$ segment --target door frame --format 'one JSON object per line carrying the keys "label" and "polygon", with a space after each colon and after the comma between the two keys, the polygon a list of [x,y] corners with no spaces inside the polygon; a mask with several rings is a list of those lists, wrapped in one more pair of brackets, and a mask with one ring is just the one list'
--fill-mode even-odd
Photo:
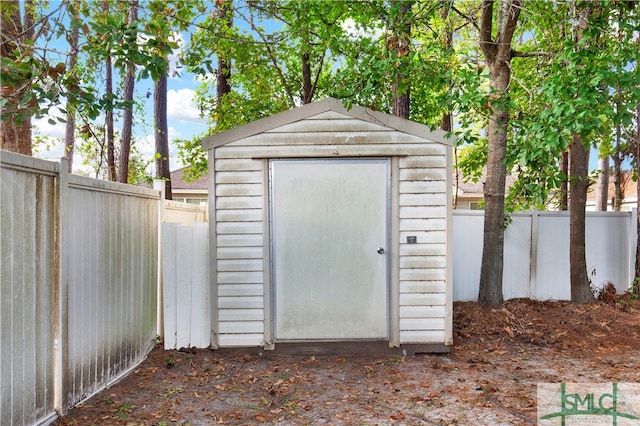
{"label": "door frame", "polygon": [[399,209],[397,188],[399,184],[398,173],[398,158],[394,156],[375,156],[371,157],[312,157],[270,158],[264,159],[264,179],[267,191],[264,201],[265,220],[263,222],[264,284],[264,348],[272,351],[277,343],[311,342],[307,340],[276,340],[275,320],[276,298],[276,284],[274,274],[274,268],[273,207],[273,182],[272,164],[276,162],[296,161],[349,162],[386,160],[386,192],[385,199],[386,221],[385,225],[387,252],[386,263],[386,307],[387,337],[382,339],[329,339],[311,340],[317,342],[372,340],[388,340],[390,347],[399,347],[399,286],[398,233],[399,229],[398,216]]}

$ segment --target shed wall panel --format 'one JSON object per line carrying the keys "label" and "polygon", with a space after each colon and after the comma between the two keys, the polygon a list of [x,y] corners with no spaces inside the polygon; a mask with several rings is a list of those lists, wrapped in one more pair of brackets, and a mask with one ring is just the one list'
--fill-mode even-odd
{"label": "shed wall panel", "polygon": [[405,318],[443,318],[445,314],[445,306],[432,305],[428,306],[405,305],[400,307],[399,312],[400,319]]}
{"label": "shed wall panel", "polygon": [[[312,157],[325,158],[379,156],[402,156],[422,154],[431,149],[435,150],[434,154],[440,154],[442,147],[438,146],[411,144],[400,144],[388,143],[376,145],[344,145],[333,143],[335,144],[321,145],[317,144],[306,146],[301,145],[289,146],[265,146],[258,149],[254,146],[227,146],[216,149],[216,155],[223,159],[233,159],[238,158],[245,159],[268,158],[299,158]],[[438,172],[436,168],[432,173],[427,170],[414,173],[415,178],[410,180],[420,180],[420,176],[430,176],[429,180],[444,179],[444,172]]]}
{"label": "shed wall panel", "polygon": [[400,293],[444,293],[446,290],[446,281],[401,281],[399,288]]}
{"label": "shed wall panel", "polygon": [[221,333],[219,337],[219,347],[243,347],[262,346],[264,342],[264,333],[260,333],[250,334],[233,334]]}
{"label": "shed wall panel", "polygon": [[233,170],[226,172],[218,172],[216,175],[216,183],[223,184],[258,184],[262,183],[262,175],[259,170],[257,171],[241,171]]}
{"label": "shed wall panel", "polygon": [[401,330],[400,339],[400,344],[421,343],[441,343],[445,341],[445,334],[444,330]]}
{"label": "shed wall panel", "polygon": [[356,132],[360,131],[369,132],[389,132],[388,127],[351,118],[339,119],[320,119],[316,118],[312,120],[303,120],[281,126],[274,130],[270,130],[265,133],[296,133],[319,132],[326,133],[328,128],[335,132]]}
{"label": "shed wall panel", "polygon": [[385,132],[381,131],[377,132],[355,131],[353,132],[337,131],[331,133],[327,132],[323,133],[318,132],[300,133],[265,133],[253,136],[240,141],[234,142],[233,146],[257,146],[261,145],[278,146],[287,146],[296,145],[300,146],[323,145],[359,145],[361,148],[367,145],[386,144],[392,143],[397,144],[418,144],[425,141],[421,138],[411,135],[394,132]]}
{"label": "shed wall panel", "polygon": [[224,309],[219,312],[219,321],[223,322],[224,321],[264,321],[264,311],[261,309]]}

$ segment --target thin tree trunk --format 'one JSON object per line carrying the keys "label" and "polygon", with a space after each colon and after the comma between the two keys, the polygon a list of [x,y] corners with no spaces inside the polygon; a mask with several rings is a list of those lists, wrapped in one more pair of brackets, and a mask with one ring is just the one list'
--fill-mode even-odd
{"label": "thin tree trunk", "polygon": [[569,196],[569,151],[564,151],[561,155],[561,171],[564,176],[564,178],[561,183],[560,189],[560,193],[559,210],[565,211],[568,210]]}
{"label": "thin tree trunk", "polygon": [[[595,300],[593,293],[591,292],[586,263],[586,198],[588,186],[588,170],[589,146],[585,146],[579,134],[573,133],[570,148],[570,173],[571,177],[570,194],[570,269],[571,301],[575,303],[589,303]],[[579,11],[578,31],[576,41],[576,45],[582,39],[584,30],[587,28],[590,9],[587,5]]]}
{"label": "thin tree trunk", "polygon": [[[26,93],[26,89],[17,90],[3,84],[0,88],[1,98],[6,99],[7,103],[0,109],[0,115],[6,119],[0,120],[0,149],[6,150],[26,155],[32,156],[32,133],[31,129],[32,119],[31,104],[26,108],[20,104]],[[15,59],[18,52],[18,45],[31,38],[34,34],[29,8],[25,8],[25,21],[23,25],[20,9],[20,0],[8,0],[2,2],[0,9],[0,56],[10,60]],[[31,0],[24,3],[30,4]]]}
{"label": "thin tree trunk", "polygon": [[403,1],[400,2],[397,14],[394,20],[393,36],[395,40],[394,49],[398,60],[401,64],[396,72],[392,88],[393,103],[392,106],[392,112],[395,116],[407,119],[410,117],[410,87],[407,80],[409,63],[408,58],[411,42],[410,36],[411,32],[411,20],[413,1]]}
{"label": "thin tree trunk", "polygon": [[169,146],[167,116],[167,79],[166,75],[161,75],[154,85],[154,108],[155,130],[155,139],[156,157],[155,161],[156,177],[164,180],[165,184],[165,199],[172,200],[172,190],[170,174]]}
{"label": "thin tree trunk", "polygon": [[[105,62],[105,98],[109,100],[110,107],[105,110],[105,132],[107,156],[108,179],[111,181],[116,181],[117,177],[115,155],[114,129],[113,106],[113,73],[112,60],[110,55],[107,55]],[[109,10],[109,1],[103,1],[102,6],[105,15]]]}
{"label": "thin tree trunk", "polygon": [[[217,57],[218,61],[216,73],[216,108],[219,108],[221,104],[223,96],[231,92],[231,86],[230,82],[231,76],[231,61],[226,57],[224,52],[220,48],[217,52]],[[224,24],[228,28],[232,27],[233,23],[233,18],[234,2],[231,0],[216,2],[216,6],[218,10],[217,14],[218,18],[224,20]]]}
{"label": "thin tree trunk", "polygon": [[[613,211],[620,212],[623,200],[622,181],[622,166],[623,156],[621,147],[622,127],[620,123],[616,127],[616,131],[615,148],[613,157],[614,167],[614,196],[612,204]],[[617,88],[616,109],[616,114],[620,112],[622,100],[622,92]]]}
{"label": "thin tree trunk", "polygon": [[[453,31],[449,23],[448,16],[453,4],[453,0],[448,0],[447,4],[442,6],[441,17],[447,24],[446,25],[444,44],[444,48],[447,52],[452,48],[453,42]],[[454,144],[453,151],[454,170],[455,172],[454,180],[455,190],[453,195],[452,208],[456,210],[459,191],[460,178],[459,180],[458,159],[458,155],[457,146]],[[453,116],[450,105],[446,105],[446,109],[442,116],[441,129],[446,132],[451,132],[453,129]],[[447,91],[450,92],[450,87],[447,87]]]}
{"label": "thin tree trunk", "polygon": [[571,300],[575,303],[587,303],[595,301],[590,288],[586,264],[586,231],[585,227],[586,221],[586,214],[585,210],[588,185],[588,165],[589,151],[585,148],[579,135],[573,134],[571,145],[570,165],[571,175],[570,198],[570,264]]}
{"label": "thin tree trunk", "polygon": [[303,52],[301,60],[302,82],[302,104],[308,104],[312,102],[313,93],[312,92],[313,89],[311,79],[311,72],[310,57],[308,52]]}
{"label": "thin tree trunk", "polygon": [[609,175],[610,172],[609,167],[609,160],[608,156],[603,158],[599,158],[598,163],[599,174],[595,194],[595,211],[607,211],[608,201],[608,197]]}
{"label": "thin tree trunk", "polygon": [[[637,229],[637,234],[635,268],[635,279],[633,285],[633,292],[636,294],[640,294],[640,225],[640,185],[637,185],[636,196],[637,221],[636,225]],[[640,176],[640,158],[640,103],[638,103],[636,109],[636,141],[635,139],[636,147],[636,176]]]}
{"label": "thin tree trunk", "polygon": [[[131,145],[133,117],[133,100],[135,80],[135,66],[133,61],[128,61],[125,78],[124,100],[127,104],[124,109],[123,116],[123,124],[120,145],[118,172],[118,181],[124,183],[128,183],[129,160]],[[137,20],[138,12],[138,0],[130,0],[130,9],[128,21],[131,24]]]}
{"label": "thin tree trunk", "polygon": [[[69,102],[67,102],[67,112],[65,128],[65,137],[64,141],[65,149],[65,156],[68,161],[68,172],[72,174],[73,168],[73,164],[75,141],[75,134],[76,112],[74,106]],[[69,39],[69,53],[67,67],[67,72],[75,76],[75,69],[77,61],[79,40],[79,30],[78,25],[74,25],[71,31],[71,35]],[[70,5],[71,9],[72,19],[77,20],[79,17],[74,5]]]}
{"label": "thin tree trunk", "polygon": [[612,209],[617,212],[621,211],[621,209],[623,198],[623,193],[622,188],[623,184],[622,179],[622,160],[619,154],[615,154],[613,158],[614,165],[613,166],[613,172],[614,194],[612,202]]}
{"label": "thin tree trunk", "polygon": [[105,63],[105,95],[109,100],[111,107],[105,111],[105,133],[107,152],[107,157],[108,177],[110,181],[116,181],[117,177],[115,157],[114,125],[113,110],[113,77],[112,75],[113,71],[111,58],[108,54]]}

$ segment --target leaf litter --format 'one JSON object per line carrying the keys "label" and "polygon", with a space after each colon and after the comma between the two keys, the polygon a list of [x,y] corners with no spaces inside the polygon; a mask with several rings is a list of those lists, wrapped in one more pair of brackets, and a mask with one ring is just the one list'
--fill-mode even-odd
{"label": "leaf litter", "polygon": [[204,349],[186,349],[182,351],[165,351],[159,346],[127,377],[74,408],[53,424],[61,426],[82,425],[212,425],[216,424],[349,425],[536,425],[536,385],[541,382],[640,382],[640,311],[635,300],[612,297],[602,302],[582,305],[559,301],[510,300],[499,309],[482,308],[475,302],[454,303],[454,349],[447,355],[419,355],[414,357],[327,355],[302,356],[269,354],[242,354]]}

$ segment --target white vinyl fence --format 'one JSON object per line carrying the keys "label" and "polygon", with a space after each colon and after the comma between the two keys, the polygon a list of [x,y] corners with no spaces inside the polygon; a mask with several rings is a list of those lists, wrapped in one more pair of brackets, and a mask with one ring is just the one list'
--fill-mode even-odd
{"label": "white vinyl fence", "polygon": [[156,331],[158,220],[159,191],[80,177],[66,173],[66,160],[60,164],[0,151],[0,260],[0,425],[30,425],[50,422],[56,415],[54,409],[62,412],[121,377],[142,360],[152,346]]}
{"label": "white vinyl fence", "polygon": [[211,329],[208,255],[209,251],[208,240],[208,223],[195,223],[191,226],[186,226],[176,223],[164,223],[162,227],[162,255],[164,327],[164,349],[177,349],[185,347],[193,347],[204,348],[209,347],[211,342]]}
{"label": "white vinyl fence", "polygon": [[[209,347],[211,330],[210,297],[208,275],[208,229],[206,224],[199,224],[195,227],[164,224],[163,229],[163,253],[165,325],[164,330],[166,350],[187,347]],[[526,297],[541,300],[570,300],[569,257],[569,212],[535,212],[515,213],[505,235],[503,292],[505,299]],[[601,287],[611,281],[620,293],[625,291],[633,279],[635,248],[635,213],[587,212],[587,262],[593,286]],[[467,211],[455,211],[453,217],[453,301],[477,300],[483,240],[483,212]]]}
{"label": "white vinyl fence", "polygon": [[[547,212],[533,211],[513,214],[511,222],[505,232],[503,290],[505,299],[526,297],[541,300],[570,300],[569,253],[569,212]],[[587,212],[586,227],[586,247],[587,265],[592,286],[600,288],[609,282],[613,283],[620,294],[633,282],[636,235],[636,215],[630,212]],[[483,241],[483,212],[467,211],[455,211],[453,215],[453,279],[454,301],[477,300]]]}

